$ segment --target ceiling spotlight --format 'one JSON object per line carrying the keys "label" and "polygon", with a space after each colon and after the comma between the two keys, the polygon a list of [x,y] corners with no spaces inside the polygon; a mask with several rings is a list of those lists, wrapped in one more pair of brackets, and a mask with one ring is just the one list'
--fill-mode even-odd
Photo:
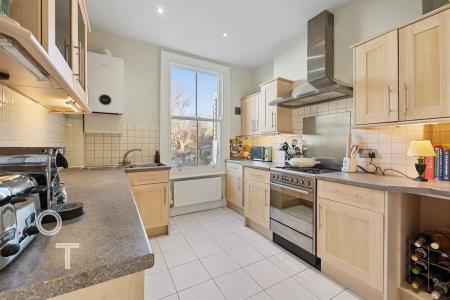
{"label": "ceiling spotlight", "polygon": [[222,37],[226,38],[227,36],[228,38],[228,33],[224,32],[222,35]]}
{"label": "ceiling spotlight", "polygon": [[159,6],[158,8],[157,6],[157,12],[159,15],[163,15],[165,11],[163,7]]}

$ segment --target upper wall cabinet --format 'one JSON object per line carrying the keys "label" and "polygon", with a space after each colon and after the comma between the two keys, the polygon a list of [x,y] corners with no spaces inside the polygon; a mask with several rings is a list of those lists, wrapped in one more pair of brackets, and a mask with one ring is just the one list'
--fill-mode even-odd
{"label": "upper wall cabinet", "polygon": [[269,103],[279,97],[285,96],[292,91],[292,81],[281,78],[277,78],[275,79],[260,85],[261,91],[258,93],[243,98],[241,102],[241,134],[244,135],[265,134],[286,133],[292,133],[292,110],[287,108],[283,108],[275,106],[270,106]]}
{"label": "upper wall cabinet", "polygon": [[87,104],[86,56],[87,48],[87,33],[90,29],[84,0],[13,0],[11,4],[11,8],[8,16],[0,16],[0,37],[2,41],[0,49],[0,71],[9,76],[2,76],[2,82],[46,106],[50,111],[77,112],[89,111]]}
{"label": "upper wall cabinet", "polygon": [[292,133],[292,110],[288,108],[284,108],[275,106],[270,106],[269,103],[277,98],[288,95],[292,92],[293,82],[283,78],[277,78],[273,80],[260,85],[261,93],[260,132],[263,133]]}
{"label": "upper wall cabinet", "polygon": [[398,40],[397,31],[393,31],[357,47],[353,49],[354,53],[354,77],[356,124],[382,123],[387,122],[398,121]]}
{"label": "upper wall cabinet", "polygon": [[353,48],[354,58],[355,121],[357,125],[377,124],[395,122],[422,122],[426,120],[450,118],[450,13],[449,6],[436,10],[407,25],[368,41],[357,45]]}
{"label": "upper wall cabinet", "polygon": [[400,120],[405,120],[426,119],[448,117],[450,116],[450,38],[450,11],[447,10],[399,30],[400,48],[399,47],[400,66]]}

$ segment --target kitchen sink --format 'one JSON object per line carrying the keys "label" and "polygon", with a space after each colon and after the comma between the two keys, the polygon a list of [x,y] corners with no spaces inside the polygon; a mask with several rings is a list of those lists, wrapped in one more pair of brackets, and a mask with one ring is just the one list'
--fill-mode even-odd
{"label": "kitchen sink", "polygon": [[126,169],[135,168],[154,168],[165,167],[166,165],[159,163],[133,163],[135,164],[130,164],[122,167]]}

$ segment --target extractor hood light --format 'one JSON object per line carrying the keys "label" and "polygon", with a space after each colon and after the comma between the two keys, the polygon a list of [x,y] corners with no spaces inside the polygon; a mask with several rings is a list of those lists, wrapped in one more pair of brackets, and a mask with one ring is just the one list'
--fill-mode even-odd
{"label": "extractor hood light", "polygon": [[68,96],[68,100],[66,102],[67,105],[71,107],[73,111],[78,113],[82,111],[81,110],[80,108],[76,103],[76,102],[69,97]]}
{"label": "extractor hood light", "polygon": [[11,39],[4,36],[0,34],[0,49],[3,49],[10,57],[14,59],[18,62],[25,68],[29,71],[40,81],[49,81],[45,74],[28,59],[17,47],[15,47]]}

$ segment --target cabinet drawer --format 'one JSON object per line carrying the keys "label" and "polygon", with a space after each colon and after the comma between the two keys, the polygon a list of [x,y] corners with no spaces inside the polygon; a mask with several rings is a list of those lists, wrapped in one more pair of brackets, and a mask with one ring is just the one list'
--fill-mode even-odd
{"label": "cabinet drawer", "polygon": [[130,185],[132,186],[149,184],[158,183],[164,183],[168,182],[168,171],[149,171],[145,172],[135,172],[127,173]]}
{"label": "cabinet drawer", "polygon": [[237,163],[231,163],[227,162],[226,165],[226,173],[233,174],[234,174],[237,176],[242,176],[243,168],[243,167],[241,164]]}
{"label": "cabinet drawer", "polygon": [[260,169],[249,168],[245,168],[244,173],[244,178],[252,180],[264,183],[270,183],[270,175],[269,171],[260,170]]}
{"label": "cabinet drawer", "polygon": [[336,183],[319,180],[318,183],[317,193],[318,197],[319,197],[354,206],[382,213],[384,213],[384,197],[385,199],[384,191],[370,189],[343,184]]}

